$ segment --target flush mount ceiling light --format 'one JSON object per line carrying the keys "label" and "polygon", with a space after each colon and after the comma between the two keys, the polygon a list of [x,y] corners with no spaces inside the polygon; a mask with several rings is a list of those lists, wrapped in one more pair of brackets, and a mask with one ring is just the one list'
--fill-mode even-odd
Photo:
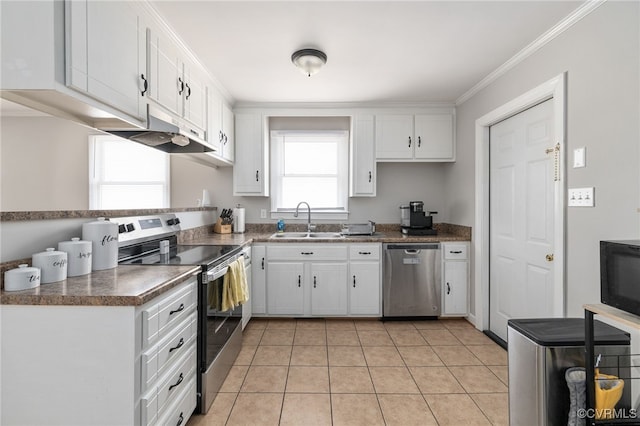
{"label": "flush mount ceiling light", "polygon": [[310,76],[318,72],[323,65],[327,63],[327,55],[322,51],[314,49],[302,49],[293,53],[291,57],[292,63],[298,67],[305,75]]}

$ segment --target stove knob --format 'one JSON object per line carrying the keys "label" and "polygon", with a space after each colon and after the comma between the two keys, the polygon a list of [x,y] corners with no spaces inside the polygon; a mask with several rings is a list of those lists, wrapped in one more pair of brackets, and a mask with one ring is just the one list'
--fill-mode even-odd
{"label": "stove knob", "polygon": [[179,218],[175,218],[174,223],[176,225],[180,224],[180,220]]}
{"label": "stove knob", "polygon": [[168,219],[167,221],[167,225],[171,226],[175,224],[175,220],[173,219]]}
{"label": "stove knob", "polygon": [[126,228],[127,232],[131,232],[135,230],[135,228],[133,224],[134,223],[130,223],[126,225]]}
{"label": "stove knob", "polygon": [[126,231],[126,229],[124,224],[119,224],[118,228],[118,232],[121,233],[127,232]]}

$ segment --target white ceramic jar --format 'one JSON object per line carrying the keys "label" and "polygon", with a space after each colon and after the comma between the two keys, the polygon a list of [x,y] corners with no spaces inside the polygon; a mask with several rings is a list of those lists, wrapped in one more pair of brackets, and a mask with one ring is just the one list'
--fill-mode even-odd
{"label": "white ceramic jar", "polygon": [[33,267],[39,268],[41,272],[41,284],[51,283],[61,281],[67,279],[67,253],[55,250],[54,248],[48,248],[43,252],[37,253],[32,256],[32,263]]}
{"label": "white ceramic jar", "polygon": [[82,227],[82,239],[87,240],[92,242],[92,271],[116,268],[118,259],[118,223],[111,222],[100,216],[96,221],[84,223]]}
{"label": "white ceramic jar", "polygon": [[6,271],[4,275],[4,291],[17,291],[35,288],[40,286],[40,269],[35,267],[30,267],[26,264],[21,264],[16,268]]}
{"label": "white ceramic jar", "polygon": [[68,257],[67,276],[72,277],[84,275],[91,273],[92,267],[92,241],[79,240],[81,239],[76,237],[71,239],[71,241],[65,241],[58,243],[58,250],[67,253]]}

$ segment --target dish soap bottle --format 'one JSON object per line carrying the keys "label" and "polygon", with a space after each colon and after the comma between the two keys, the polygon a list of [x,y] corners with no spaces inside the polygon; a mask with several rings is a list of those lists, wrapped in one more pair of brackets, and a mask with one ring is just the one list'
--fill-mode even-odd
{"label": "dish soap bottle", "polygon": [[277,232],[281,233],[284,232],[285,226],[284,220],[283,219],[279,219],[277,223]]}

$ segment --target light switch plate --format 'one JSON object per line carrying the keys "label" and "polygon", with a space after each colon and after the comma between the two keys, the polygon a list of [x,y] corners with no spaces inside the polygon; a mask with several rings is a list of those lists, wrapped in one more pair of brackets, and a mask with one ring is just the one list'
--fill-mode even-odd
{"label": "light switch plate", "polygon": [[570,188],[568,191],[568,206],[573,207],[595,207],[594,191],[594,187],[587,187],[585,188]]}
{"label": "light switch plate", "polygon": [[260,212],[260,218],[264,219],[265,218],[267,217],[267,213],[266,209],[261,209]]}
{"label": "light switch plate", "polygon": [[586,152],[586,148],[585,147],[582,147],[574,149],[573,154],[574,154],[573,159],[573,168],[581,168],[586,166],[586,160],[585,156]]}

